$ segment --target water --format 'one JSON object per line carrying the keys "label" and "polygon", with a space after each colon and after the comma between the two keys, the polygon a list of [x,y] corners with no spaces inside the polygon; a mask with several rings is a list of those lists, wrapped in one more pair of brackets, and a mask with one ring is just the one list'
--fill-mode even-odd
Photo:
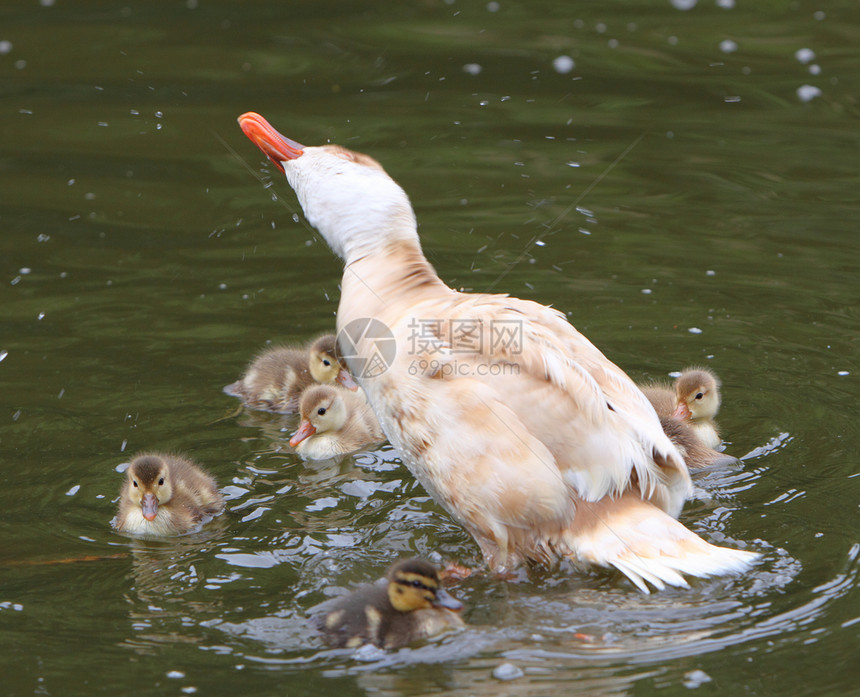
{"label": "water", "polygon": [[[2,694],[516,694],[684,694],[695,688],[722,694],[846,694],[855,689],[858,640],[857,402],[858,10],[856,3],[664,3],[456,2],[252,4],[209,2],[55,3],[7,2],[0,12],[0,225],[0,535],[0,645]],[[761,550],[765,560],[749,574],[643,596],[617,575],[550,570],[509,582],[477,574],[452,589],[467,605],[467,631],[393,653],[326,650],[304,620],[309,609],[332,594],[378,576],[394,557],[417,553],[477,566],[481,557],[472,540],[431,501],[387,448],[316,467],[299,462],[287,444],[295,420],[243,412],[221,390],[266,341],[303,341],[334,327],[340,264],[299,218],[291,190],[240,132],[234,118],[246,110],[258,110],[283,132],[303,143],[339,142],[377,157],[413,197],[425,250],[445,281],[457,288],[506,291],[556,306],[635,379],[662,377],[689,364],[708,364],[724,382],[720,421],[729,453],[745,457],[738,467],[695,475],[697,489],[681,520],[707,538]],[[228,513],[197,535],[166,541],[131,541],[110,529],[124,461],[147,448],[184,451],[207,465],[228,493]]]}

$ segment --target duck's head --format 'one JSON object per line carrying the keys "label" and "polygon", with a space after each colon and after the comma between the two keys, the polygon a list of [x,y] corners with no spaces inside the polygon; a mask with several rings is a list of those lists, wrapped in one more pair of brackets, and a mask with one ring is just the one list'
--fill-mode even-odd
{"label": "duck's head", "polygon": [[290,185],[295,191],[307,219],[323,236],[333,251],[348,264],[394,242],[405,240],[418,244],[415,216],[406,193],[373,158],[336,145],[304,146],[280,134],[259,114],[248,112],[239,117],[239,124],[243,131],[286,176]]}
{"label": "duck's head", "polygon": [[311,346],[309,350],[309,370],[314,380],[321,384],[330,384],[336,382],[353,391],[357,390],[358,386],[341,360],[337,348],[337,343],[335,335],[326,335],[317,339]]}
{"label": "duck's head", "polygon": [[335,387],[324,385],[307,388],[302,395],[300,406],[301,421],[299,428],[290,440],[290,444],[293,448],[312,435],[338,431],[346,423],[348,416],[347,406]]}
{"label": "duck's head", "polygon": [[168,463],[161,456],[145,454],[139,456],[132,461],[127,470],[127,492],[132,501],[140,505],[143,517],[149,521],[156,519],[159,506],[167,503],[172,497],[172,485]]}
{"label": "duck's head", "polygon": [[437,570],[433,565],[422,559],[416,558],[400,561],[391,566],[386,574],[388,581],[388,599],[396,611],[407,612],[435,607],[459,611],[463,608],[463,604],[441,588]]}
{"label": "duck's head", "polygon": [[703,419],[710,419],[717,415],[720,404],[719,380],[710,370],[702,368],[686,369],[676,380],[675,387],[677,402],[677,407],[673,415],[675,418],[696,420]]}

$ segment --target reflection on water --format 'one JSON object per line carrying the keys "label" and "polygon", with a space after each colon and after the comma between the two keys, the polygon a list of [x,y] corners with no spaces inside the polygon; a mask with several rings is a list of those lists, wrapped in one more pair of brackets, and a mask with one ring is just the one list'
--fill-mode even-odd
{"label": "reflection on water", "polygon": [[[187,3],[66,3],[46,1],[0,8],[0,79],[7,108],[0,115],[0,464],[1,672],[7,694],[387,694],[674,694],[696,688],[763,694],[842,694],[854,690],[858,584],[855,482],[860,433],[850,405],[857,403],[857,29],[856,6],[674,2],[660,5],[536,2],[307,3],[287,10],[276,4]],[[303,342],[331,328],[339,295],[340,265],[302,221],[284,179],[251,148],[234,124],[238,113],[260,110],[301,142],[337,141],[377,157],[412,196],[425,250],[445,281],[458,288],[505,291],[556,306],[635,380],[657,378],[695,362],[713,367],[724,382],[720,425],[736,463],[699,472],[682,521],[710,540],[762,551],[762,561],[744,577],[703,580],[644,598],[617,574],[556,568],[502,580],[484,574],[476,544],[422,491],[388,446],[333,462],[306,464],[288,446],[297,419],[240,410],[221,391],[265,342]],[[304,619],[317,603],[378,576],[395,557],[419,554],[480,569],[454,588],[466,604],[467,630],[395,652],[326,650]],[[155,448],[188,452],[216,476],[228,499],[226,512],[198,533],[167,541],[130,540],[109,528],[121,479],[115,467],[133,452]]]}

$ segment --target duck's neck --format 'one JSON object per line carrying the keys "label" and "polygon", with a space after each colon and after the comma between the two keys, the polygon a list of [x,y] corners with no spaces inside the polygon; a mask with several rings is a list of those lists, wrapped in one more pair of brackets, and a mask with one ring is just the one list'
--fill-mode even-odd
{"label": "duck's neck", "polygon": [[412,305],[435,294],[452,292],[441,280],[423,254],[417,239],[391,241],[370,253],[360,257],[345,266],[341,307],[338,312],[338,324],[342,322],[342,311],[347,322],[357,316],[374,317],[379,312],[406,304]]}

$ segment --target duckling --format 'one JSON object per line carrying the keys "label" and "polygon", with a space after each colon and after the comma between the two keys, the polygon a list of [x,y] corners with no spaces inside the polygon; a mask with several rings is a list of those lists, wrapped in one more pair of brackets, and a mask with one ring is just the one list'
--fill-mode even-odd
{"label": "duckling", "polygon": [[338,382],[350,389],[358,388],[337,356],[335,335],[324,335],[312,343],[309,348],[299,348],[284,346],[276,346],[263,351],[250,364],[243,378],[223,388],[225,393],[240,398],[248,408],[279,413],[292,413],[298,409],[300,396],[303,390],[314,383],[327,384]]}
{"label": "duckling", "polygon": [[675,383],[677,406],[673,416],[689,421],[696,434],[706,447],[716,448],[721,442],[717,426],[714,420],[720,405],[720,381],[713,372],[705,368],[690,368],[684,370]]}
{"label": "duckling", "polygon": [[389,568],[383,581],[363,588],[335,602],[331,610],[315,620],[327,643],[337,648],[356,648],[364,644],[372,644],[383,649],[394,649],[437,634],[445,630],[465,626],[458,613],[463,608],[462,604],[440,587],[438,572],[432,564],[420,558],[398,561]]}
{"label": "duckling", "polygon": [[126,482],[121,492],[118,513],[114,521],[115,528],[121,532],[146,535],[167,536],[186,533],[223,510],[224,502],[214,479],[192,462],[182,456],[153,452],[140,454],[132,460],[126,472]]}
{"label": "duckling", "polygon": [[363,396],[329,385],[321,385],[308,388],[301,396],[301,420],[299,428],[289,442],[304,459],[317,460],[329,459],[358,450],[370,444],[385,440],[381,428],[371,408]]}

